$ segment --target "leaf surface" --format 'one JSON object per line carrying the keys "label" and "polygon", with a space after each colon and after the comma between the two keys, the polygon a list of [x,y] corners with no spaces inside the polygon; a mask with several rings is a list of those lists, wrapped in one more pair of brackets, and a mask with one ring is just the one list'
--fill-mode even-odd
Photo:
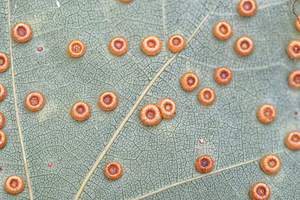
{"label": "leaf surface", "polygon": [[[0,109],[7,119],[4,130],[8,137],[6,146],[0,150],[0,199],[78,199],[134,199],[138,198],[155,199],[248,199],[250,186],[257,181],[267,182],[271,189],[271,199],[296,199],[300,191],[300,152],[287,149],[284,144],[285,135],[292,130],[300,130],[299,116],[295,113],[300,112],[300,91],[290,88],[287,78],[290,71],[299,68],[299,61],[291,60],[284,50],[291,39],[300,39],[300,35],[294,26],[295,16],[291,13],[292,0],[257,0],[258,9],[254,16],[244,18],[237,13],[238,0],[133,0],[129,3],[122,3],[117,0],[38,0],[0,0],[0,50],[8,54],[11,64],[8,70],[0,75],[1,83],[6,86],[7,96],[0,104]],[[139,110],[145,103],[156,103],[164,96],[173,99],[177,105],[177,113],[172,119],[163,119],[158,126],[146,127],[139,119]],[[21,21],[29,23],[33,30],[33,38],[26,43],[18,43],[9,38],[10,30],[14,24]],[[281,171],[274,175],[265,175],[259,167],[260,157],[270,153],[276,153],[282,161]],[[163,42],[162,52],[155,56],[147,56],[140,50],[140,41],[149,34],[157,35]],[[102,111],[97,104],[98,96],[105,90],[115,91],[119,98],[119,105],[113,112]],[[6,192],[3,185],[6,177],[15,173],[23,177],[27,186],[19,195],[11,195]],[[46,101],[44,108],[37,112],[31,112],[24,106],[24,97],[31,91],[38,91],[44,94]],[[70,115],[71,104],[83,100],[90,105],[92,112],[88,121],[76,122]],[[243,57],[238,55],[233,48],[235,40],[242,35],[247,35],[254,39],[255,49],[249,56]],[[277,118],[270,124],[262,124],[257,120],[256,111],[264,102],[274,105],[277,111]],[[233,35],[226,41],[217,40],[212,32],[214,24],[221,20],[229,21],[233,28]],[[199,88],[192,92],[187,92],[182,89],[179,82],[181,75],[189,71],[195,72],[200,78]],[[128,52],[122,56],[114,56],[109,52],[108,43],[115,36],[125,37],[129,44]],[[214,159],[215,167],[210,174],[199,174],[193,166],[197,157],[204,154],[210,155]],[[181,34],[188,40],[185,49],[177,54],[170,53],[166,46],[167,39],[174,34]],[[227,65],[233,72],[233,79],[228,85],[220,86],[213,79],[214,68]],[[118,179],[113,181],[106,178],[103,172],[105,164],[113,160],[121,162],[124,174]],[[66,51],[67,44],[74,39],[81,39],[86,45],[85,55],[79,58],[71,58]],[[203,107],[197,99],[197,92],[203,87],[212,87],[217,95],[213,105]],[[43,46],[43,52],[36,51],[39,46]],[[295,9],[300,11],[299,2]],[[201,145],[199,139],[205,141]]]}

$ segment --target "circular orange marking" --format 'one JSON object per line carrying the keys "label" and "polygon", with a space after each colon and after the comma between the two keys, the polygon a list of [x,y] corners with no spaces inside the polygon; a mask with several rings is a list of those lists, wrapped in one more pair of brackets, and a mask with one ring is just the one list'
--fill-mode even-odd
{"label": "circular orange marking", "polygon": [[126,3],[131,2],[131,0],[119,0],[122,2]]}
{"label": "circular orange marking", "polygon": [[235,50],[236,50],[238,54],[243,55],[243,56],[248,55],[253,51],[254,47],[254,43],[252,39],[250,37],[246,36],[242,36],[238,38],[235,43]]}
{"label": "circular orange marking", "polygon": [[271,192],[269,187],[266,183],[260,182],[255,182],[257,183],[253,184],[250,190],[250,196],[252,200],[267,200],[270,196]]}
{"label": "circular orange marking", "polygon": [[186,72],[188,73],[183,74],[180,81],[181,83],[181,85],[184,90],[191,91],[196,89],[199,83],[199,79],[197,75],[195,73],[191,72]]}
{"label": "circular orange marking", "polygon": [[32,34],[32,30],[29,24],[28,24],[24,22],[20,22],[16,24],[15,25],[12,30],[12,36],[17,42],[21,42],[22,43],[27,41],[31,39]]}
{"label": "circular orange marking", "polygon": [[296,70],[295,70],[291,72],[290,73],[288,79],[288,81],[290,85],[291,86],[295,88],[300,88],[300,70],[298,69]]}
{"label": "circular orange marking", "polygon": [[300,149],[300,132],[298,131],[293,131],[288,134],[287,135],[285,139],[285,144],[289,149],[296,150]]}
{"label": "circular orange marking", "polygon": [[148,55],[155,55],[159,53],[162,47],[162,45],[161,41],[158,37],[153,35],[150,35],[146,37],[142,40],[141,47],[144,53]]}
{"label": "circular orange marking", "polygon": [[104,170],[106,176],[111,179],[115,179],[119,178],[122,174],[122,166],[117,161],[114,161],[107,163]]}
{"label": "circular orange marking", "polygon": [[116,94],[114,92],[110,91],[106,91],[104,92],[99,96],[98,100],[98,104],[103,110],[110,111],[114,109],[115,109],[118,104],[118,98]]}
{"label": "circular orange marking", "polygon": [[28,93],[25,99],[25,105],[29,110],[33,111],[37,111],[39,110],[44,106],[45,100],[44,96],[39,92],[33,91],[29,93]]}
{"label": "circular orange marking", "polygon": [[291,40],[287,46],[286,50],[288,55],[289,55],[290,58],[295,59],[300,59],[300,40],[292,40],[292,42]]}
{"label": "circular orange marking", "polygon": [[89,117],[91,113],[90,107],[89,106],[86,102],[82,101],[77,101],[79,102],[74,103],[71,109],[71,116],[75,119],[79,121],[83,121],[89,118]]}
{"label": "circular orange marking", "polygon": [[203,156],[198,157],[196,161],[196,164],[195,165],[197,170],[202,173],[206,173],[210,172],[213,168],[214,164],[213,160],[210,156],[206,155],[201,155]]}
{"label": "circular orange marking", "polygon": [[176,112],[176,103],[172,100],[168,98],[164,98],[162,99],[158,102],[158,106],[160,110],[161,114],[163,117],[168,119],[172,117],[173,117]]}
{"label": "circular orange marking", "polygon": [[68,52],[70,56],[74,57],[78,57],[82,56],[85,52],[85,46],[83,42],[79,40],[75,39],[76,40],[72,40],[68,45]]}
{"label": "circular orange marking", "polygon": [[2,72],[6,71],[9,66],[9,61],[8,57],[5,53],[1,52],[0,53],[0,72]]}
{"label": "circular orange marking", "polygon": [[229,83],[231,81],[232,77],[232,73],[230,69],[226,67],[220,67],[216,69],[214,74],[214,78],[216,82],[223,85]]}
{"label": "circular orange marking", "polygon": [[246,16],[251,16],[256,12],[257,8],[257,4],[255,0],[241,0],[238,6],[238,11],[241,15]]}
{"label": "circular orange marking", "polygon": [[257,116],[259,120],[260,121],[264,123],[269,123],[273,121],[276,116],[276,110],[272,105],[268,104],[264,104],[261,106],[260,107],[257,112]]}
{"label": "circular orange marking", "polygon": [[5,144],[7,139],[6,135],[1,129],[0,131],[0,150],[3,146],[4,147]]}
{"label": "circular orange marking", "polygon": [[6,94],[6,89],[4,85],[2,84],[0,84],[0,101],[1,101],[5,98]]}
{"label": "circular orange marking", "polygon": [[169,38],[168,42],[168,46],[169,50],[175,53],[177,53],[181,51],[185,46],[185,39],[182,35],[176,34],[174,35],[173,35]]}
{"label": "circular orange marking", "polygon": [[5,185],[4,183],[6,191],[12,194],[16,194],[21,192],[23,190],[24,186],[24,182],[22,178],[20,176],[16,175],[13,175],[9,176],[5,181]]}
{"label": "circular orange marking", "polygon": [[277,173],[280,169],[281,165],[281,162],[277,155],[271,154],[267,154],[269,155],[265,155],[261,160],[260,164],[261,168],[265,173],[269,174],[273,174]]}
{"label": "circular orange marking", "polygon": [[127,40],[121,37],[117,36],[118,37],[115,37],[111,40],[109,44],[109,48],[112,53],[116,55],[122,55],[127,51],[128,45]]}
{"label": "circular orange marking", "polygon": [[146,125],[152,126],[156,125],[160,122],[162,117],[159,109],[158,106],[152,103],[148,103],[143,106],[140,111],[140,118],[142,122]]}
{"label": "circular orange marking", "polygon": [[5,123],[5,119],[4,115],[0,112],[0,129],[3,128],[3,127]]}
{"label": "circular orange marking", "polygon": [[232,28],[230,24],[231,23],[229,23],[225,21],[221,21],[217,23],[216,23],[214,27],[213,32],[216,37],[221,40],[229,39],[232,34]]}
{"label": "circular orange marking", "polygon": [[199,92],[198,95],[198,99],[201,103],[205,105],[209,105],[213,103],[215,99],[215,95],[214,90],[208,87],[204,87],[206,88],[202,88]]}
{"label": "circular orange marking", "polygon": [[297,19],[296,17],[295,24],[295,25],[298,31],[300,31],[300,25],[299,18],[300,20],[300,16],[299,14]]}

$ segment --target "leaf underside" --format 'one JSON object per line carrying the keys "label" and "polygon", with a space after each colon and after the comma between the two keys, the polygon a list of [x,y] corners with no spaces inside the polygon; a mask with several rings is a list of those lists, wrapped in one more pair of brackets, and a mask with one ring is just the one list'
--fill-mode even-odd
{"label": "leaf underside", "polygon": [[[284,146],[285,135],[291,131],[300,129],[299,116],[295,113],[300,111],[300,91],[290,88],[287,81],[289,72],[299,67],[299,61],[291,60],[284,50],[290,39],[300,39],[300,34],[294,26],[295,17],[292,13],[292,0],[257,0],[258,10],[253,17],[242,17],[237,12],[238,0],[133,0],[129,3],[122,3],[118,0],[38,0],[0,0],[0,50],[6,53],[13,62],[7,71],[0,74],[0,82],[7,88],[7,96],[0,104],[0,110],[6,118],[4,130],[8,137],[6,146],[0,150],[0,199],[29,199],[31,192],[34,199],[73,199],[86,179],[80,199],[132,199],[142,197],[152,199],[248,199],[250,186],[257,181],[267,182],[271,189],[271,199],[298,199],[300,190],[300,151],[291,151]],[[164,119],[157,126],[147,127],[139,120],[139,109],[146,103],[156,103],[163,97],[171,98],[177,103],[177,113],[172,119]],[[33,30],[33,38],[25,43],[10,42],[9,31],[16,22],[28,22]],[[276,153],[283,163],[280,171],[274,175],[265,175],[259,167],[259,158],[270,153]],[[162,52],[155,56],[146,56],[140,49],[140,41],[149,34],[157,35],[163,42]],[[113,91],[119,96],[119,105],[113,112],[102,111],[97,104],[98,95],[107,89]],[[24,98],[29,91],[38,91],[44,94],[46,101],[44,108],[36,113],[25,109]],[[83,100],[90,105],[92,113],[88,121],[76,122],[70,115],[71,104]],[[6,192],[3,185],[6,178],[13,173],[22,176],[26,184],[24,191],[17,195],[11,195]],[[243,57],[238,55],[233,48],[236,37],[247,35],[254,39],[255,49],[249,56]],[[277,111],[277,118],[270,124],[261,124],[256,116],[257,107],[265,103],[273,104]],[[233,35],[226,41],[217,40],[212,33],[213,25],[220,20],[228,21],[233,26]],[[122,56],[113,56],[108,49],[108,42],[115,36],[123,36],[129,43],[128,52]],[[199,88],[192,92],[187,92],[182,89],[179,82],[181,75],[189,71],[195,72],[200,78]],[[204,154],[210,155],[216,163],[211,174],[203,175],[196,171],[194,164],[197,157]],[[184,50],[176,55],[168,51],[166,45],[167,38],[176,33],[183,35],[188,42]],[[218,85],[213,78],[214,68],[227,65],[233,72],[233,79],[227,86]],[[123,175],[117,180],[110,180],[103,174],[104,164],[114,160],[120,162],[123,168]],[[87,48],[83,57],[71,59],[66,50],[68,43],[74,39],[81,39]],[[203,107],[197,99],[197,92],[203,87],[212,87],[217,95],[213,105]],[[96,169],[87,180],[86,176],[105,147],[109,147]],[[20,134],[24,140],[25,160],[22,155]],[[28,166],[29,188],[24,166]],[[36,51],[39,46],[44,47],[42,52]],[[299,2],[295,10],[300,11]],[[203,139],[204,143],[200,144],[199,139]],[[47,166],[52,161],[52,167]]]}

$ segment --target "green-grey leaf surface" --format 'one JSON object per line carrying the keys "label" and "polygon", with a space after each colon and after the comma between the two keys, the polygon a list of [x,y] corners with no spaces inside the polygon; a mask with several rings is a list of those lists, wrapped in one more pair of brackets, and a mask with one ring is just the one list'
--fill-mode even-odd
{"label": "green-grey leaf surface", "polygon": [[[0,111],[7,117],[4,130],[8,137],[6,146],[0,150],[0,199],[133,199],[137,198],[158,199],[249,199],[249,189],[254,182],[264,181],[271,187],[271,199],[298,199],[300,191],[300,152],[287,149],[284,144],[285,135],[291,131],[300,129],[299,116],[294,113],[300,111],[300,90],[290,88],[287,81],[289,72],[299,67],[299,61],[290,59],[284,49],[291,39],[300,39],[300,34],[294,26],[295,17],[292,13],[292,0],[257,0],[258,10],[253,17],[242,17],[237,12],[238,0],[133,0],[129,3],[122,3],[117,0],[0,0],[0,50],[8,54],[11,62],[9,69],[0,74],[0,82],[7,87],[7,96],[0,104]],[[177,103],[177,113],[172,119],[164,119],[157,126],[147,127],[139,120],[139,109],[146,103],[155,102],[164,97],[169,97]],[[33,30],[33,37],[27,43],[17,43],[9,37],[12,26],[21,20],[29,23]],[[282,161],[281,171],[274,175],[267,175],[260,170],[259,159],[267,153],[276,153]],[[162,52],[155,56],[146,56],[140,49],[140,41],[149,34],[157,35],[163,42]],[[113,112],[102,111],[97,104],[98,95],[106,90],[113,90],[119,97],[119,105]],[[47,99],[44,108],[37,112],[28,111],[24,104],[24,98],[29,91],[41,91]],[[242,35],[249,35],[255,41],[255,49],[249,56],[243,57],[238,55],[233,48],[235,39]],[[92,114],[88,120],[81,122],[75,121],[70,114],[72,104],[83,99],[91,106]],[[19,195],[9,195],[4,188],[4,181],[10,174],[17,174],[23,177],[26,187]],[[263,103],[271,103],[277,110],[277,118],[270,124],[262,124],[257,120],[256,111]],[[212,32],[214,24],[222,19],[230,22],[233,28],[233,35],[229,40],[221,41],[215,38]],[[122,56],[113,56],[107,47],[111,38],[118,35],[127,38],[129,45],[128,52]],[[181,75],[189,71],[195,72],[200,78],[199,88],[192,92],[187,92],[182,89],[179,82]],[[166,45],[167,38],[176,33],[184,35],[187,41],[185,49],[176,55],[168,51]],[[210,174],[200,174],[194,167],[195,159],[202,154],[208,154],[214,159],[215,167]],[[213,79],[214,68],[226,66],[233,70],[233,79],[228,85],[220,86]],[[123,174],[118,180],[110,180],[102,173],[106,163],[115,160],[123,165]],[[86,53],[81,58],[71,58],[65,49],[72,39],[80,39],[86,44]],[[197,99],[197,91],[206,86],[213,88],[216,94],[216,101],[210,106],[202,106]],[[37,52],[37,46],[43,46],[43,52]],[[299,2],[295,10],[300,11]],[[199,139],[203,139],[204,143],[200,144]],[[52,161],[53,167],[47,166]]]}

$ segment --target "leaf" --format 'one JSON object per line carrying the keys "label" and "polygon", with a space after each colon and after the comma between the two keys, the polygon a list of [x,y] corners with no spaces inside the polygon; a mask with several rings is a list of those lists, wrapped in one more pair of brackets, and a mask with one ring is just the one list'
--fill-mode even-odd
{"label": "leaf", "polygon": [[[291,13],[292,0],[257,0],[258,10],[253,17],[241,17],[236,10],[238,0],[133,0],[129,3],[122,3],[118,0],[86,1],[41,0],[37,1],[0,0],[0,50],[8,54],[11,62],[10,69],[0,75],[0,79],[7,89],[7,96],[0,104],[0,108],[7,121],[3,129],[8,138],[6,146],[0,150],[0,199],[106,199],[248,199],[250,186],[257,181],[267,182],[271,189],[271,199],[297,199],[299,193],[300,167],[300,152],[287,150],[283,141],[288,132],[300,129],[299,118],[295,113],[300,111],[300,92],[289,87],[287,80],[289,72],[299,67],[299,61],[291,60],[284,50],[289,41],[300,36],[294,25],[295,16]],[[139,118],[139,110],[146,103],[155,102],[164,97],[172,98],[176,102],[178,110],[175,116],[153,127],[144,126]],[[26,43],[17,43],[10,38],[9,31],[16,22],[25,21],[33,28],[33,38]],[[280,157],[282,164],[281,170],[275,175],[265,175],[259,167],[259,160],[267,153],[275,153]],[[156,56],[146,56],[140,49],[140,41],[149,34],[157,35],[163,41],[163,50]],[[120,104],[113,112],[102,111],[97,104],[97,98],[104,90],[111,90],[118,94]],[[40,112],[29,112],[22,102],[29,91],[41,91],[46,99],[45,107]],[[91,107],[92,113],[88,121],[76,122],[70,115],[71,104],[84,99]],[[233,50],[234,42],[240,35],[249,35],[255,41],[255,49],[249,56],[241,57]],[[6,176],[17,174],[23,177],[27,186],[21,194],[8,195],[3,186]],[[118,34],[128,39],[129,47],[127,54],[118,57],[111,54],[108,49],[109,40]],[[256,111],[263,103],[271,103],[277,110],[277,118],[270,124],[261,124],[256,117]],[[194,71],[200,78],[200,84],[197,90],[190,92],[183,91],[179,83],[180,76],[187,71]],[[212,31],[214,24],[224,19],[233,25],[233,35],[229,40],[221,41],[214,37]],[[170,53],[166,47],[167,38],[175,33],[182,34],[188,40],[185,49],[177,54]],[[215,161],[215,167],[210,174],[200,174],[195,169],[194,164],[197,157],[203,154],[209,154]],[[114,160],[121,162],[124,174],[117,180],[108,180],[102,172],[106,163]],[[226,66],[233,70],[233,79],[227,86],[220,86],[213,79],[214,68]],[[65,50],[71,39],[81,39],[87,47],[85,55],[79,58],[71,58]],[[210,106],[202,106],[197,99],[199,89],[206,86],[212,87],[216,93],[216,101]],[[36,51],[39,46],[44,47],[42,52]],[[200,144],[198,139],[203,139],[204,143]],[[298,2],[295,10],[300,10]]]}

